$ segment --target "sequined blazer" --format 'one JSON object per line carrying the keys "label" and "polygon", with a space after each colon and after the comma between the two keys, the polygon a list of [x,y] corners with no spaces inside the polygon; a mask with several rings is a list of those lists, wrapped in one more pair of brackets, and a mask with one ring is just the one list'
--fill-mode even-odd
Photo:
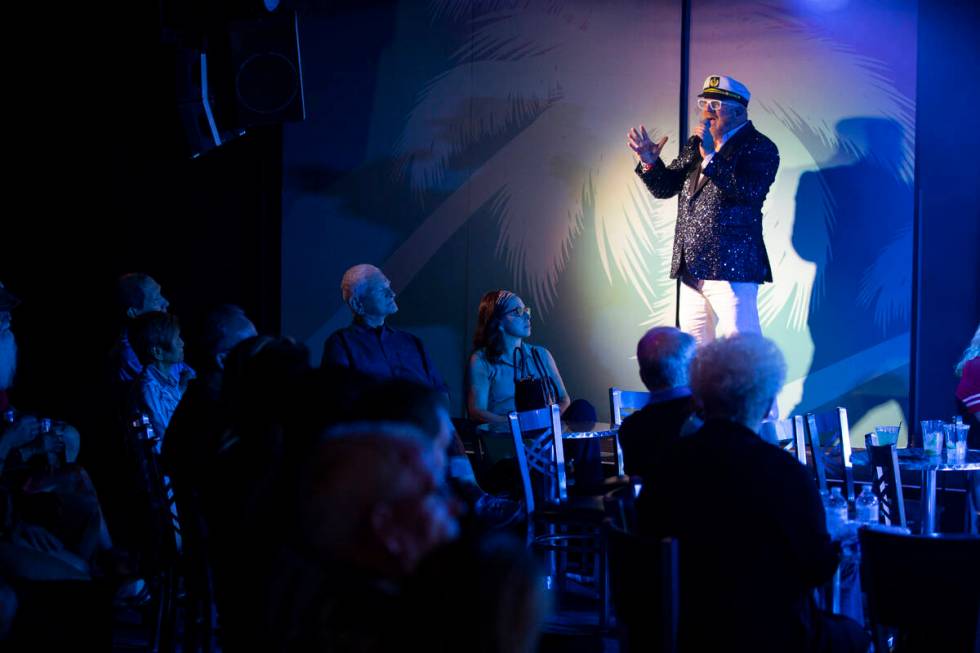
{"label": "sequined blazer", "polygon": [[695,139],[689,140],[675,160],[666,166],[660,158],[646,173],[639,164],[635,170],[654,197],[665,199],[680,194],[670,277],[675,279],[682,271],[698,279],[763,283],[772,281],[771,268],[762,235],[762,205],[776,174],[779,162],[778,150],[772,141],[760,133],[749,122],[728,140],[705,168],[701,169],[702,158]]}

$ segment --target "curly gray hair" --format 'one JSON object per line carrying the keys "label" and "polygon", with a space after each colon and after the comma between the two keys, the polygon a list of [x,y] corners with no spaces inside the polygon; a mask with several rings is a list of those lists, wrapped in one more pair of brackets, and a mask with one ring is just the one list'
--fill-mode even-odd
{"label": "curly gray hair", "polygon": [[786,364],[782,354],[775,342],[757,334],[736,334],[715,341],[699,349],[692,363],[690,372],[692,392],[702,404],[705,418],[717,418],[728,419],[753,427],[762,419],[782,386],[786,376]]}

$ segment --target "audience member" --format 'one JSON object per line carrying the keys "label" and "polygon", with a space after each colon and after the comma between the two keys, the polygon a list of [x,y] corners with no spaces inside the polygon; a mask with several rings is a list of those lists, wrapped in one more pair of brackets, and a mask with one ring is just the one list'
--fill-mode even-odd
{"label": "audience member", "polygon": [[[508,415],[511,411],[545,407],[541,405],[520,405],[517,395],[518,379],[540,379],[564,414],[572,404],[553,356],[545,347],[524,342],[531,334],[531,310],[516,293],[505,290],[496,290],[485,293],[478,308],[477,322],[467,376],[467,407],[469,419],[485,424],[484,442],[492,465],[493,483],[510,488],[518,485],[513,455],[513,443],[509,432]],[[568,442],[565,447],[566,464],[575,472],[569,479],[576,493],[600,491],[603,479],[598,441],[585,442]],[[584,400],[577,400],[577,412],[594,414],[594,407],[583,405]]]}
{"label": "audience member", "polygon": [[163,441],[171,418],[193,375],[189,371],[189,367],[177,373],[184,360],[184,343],[180,336],[180,326],[176,317],[165,312],[151,311],[140,315],[132,320],[129,332],[135,353],[143,367],[138,379],[133,381],[130,390],[129,415],[144,412],[149,418],[157,438]]}
{"label": "audience member", "polygon": [[979,325],[973,337],[956,366],[955,371],[960,380],[955,392],[959,410],[964,419],[964,423],[970,426],[968,447],[972,449],[980,449],[980,404],[980,327]]}
{"label": "audience member", "polygon": [[[121,329],[120,334],[110,354],[111,377],[115,383],[122,384],[124,392],[129,383],[140,377],[144,365],[140,360],[129,341],[129,321],[145,313],[152,312],[166,312],[170,304],[162,294],[162,288],[151,276],[141,273],[128,273],[117,279],[116,298],[120,317],[125,325]],[[195,373],[183,363],[174,367],[173,372],[175,378],[192,377]]]}
{"label": "audience member", "polygon": [[625,418],[619,432],[620,443],[623,450],[626,472],[631,476],[649,477],[654,465],[664,457],[664,453],[680,435],[695,411],[688,380],[688,369],[695,352],[695,342],[693,337],[673,327],[654,327],[647,331],[636,346],[640,377],[650,394],[649,402],[640,410]]}
{"label": "audience member", "polygon": [[681,590],[679,642],[682,651],[726,650],[763,651],[867,651],[869,640],[860,625],[842,617],[821,612],[814,607],[812,589],[830,579],[839,562],[839,550],[827,532],[824,509],[810,473],[786,452],[761,440],[756,432],[784,381],[787,366],[775,343],[756,334],[738,334],[708,344],[698,351],[691,367],[690,383],[706,423],[697,433],[677,440],[655,475],[646,481],[637,505],[640,528],[649,534],[679,538]]}
{"label": "audience member", "polygon": [[[477,323],[469,365],[467,406],[470,419],[493,425],[506,425],[508,414],[517,409],[515,398],[515,380],[526,375],[543,380],[550,387],[561,410],[567,409],[571,402],[553,357],[546,348],[524,342],[531,334],[531,311],[517,295],[507,290],[497,290],[486,293],[481,300],[478,312]],[[518,363],[522,370],[515,369],[515,350]]]}
{"label": "audience member", "polygon": [[312,412],[320,407],[306,404],[310,393],[303,388],[312,379],[307,348],[286,337],[255,336],[238,343],[225,357],[221,392],[222,428],[216,442],[216,451],[207,474],[199,479],[200,506],[207,529],[216,600],[222,621],[223,647],[227,650],[269,650],[278,644],[269,640],[259,621],[270,572],[270,559],[283,539],[287,525],[295,521],[300,492],[294,487],[300,466],[309,459],[312,445],[304,438]]}
{"label": "audience member", "polygon": [[413,427],[389,423],[353,423],[330,430],[317,447],[303,476],[303,502],[297,528],[279,556],[268,595],[270,630],[292,650],[322,650],[365,653],[390,650],[387,640],[402,611],[401,593],[404,583],[417,569],[421,560],[436,548],[455,539],[459,531],[452,503],[440,481],[442,474],[433,441]]}
{"label": "audience member", "polygon": [[224,375],[225,361],[229,353],[238,343],[258,335],[255,327],[241,308],[233,305],[222,305],[211,311],[206,320],[203,343],[206,357],[201,376],[191,381],[176,408],[168,426],[162,452],[164,465],[174,484],[176,492],[185,494],[185,502],[198,491],[202,475],[207,474],[217,453],[219,436],[228,423],[221,405],[221,389]]}
{"label": "audience member", "polygon": [[[399,310],[387,276],[373,265],[359,263],[346,271],[341,282],[341,294],[352,313],[353,319],[350,325],[331,334],[325,342],[321,366],[327,368],[334,366],[353,370],[378,381],[399,380],[417,383],[448,396],[448,388],[419,338],[411,334],[388,326],[385,320]],[[449,445],[450,471],[476,515],[489,525],[507,526],[524,514],[521,506],[514,502],[488,494],[478,487],[472,466],[456,431],[451,427],[452,438]]]}
{"label": "audience member", "polygon": [[405,590],[400,626],[392,640],[392,648],[399,644],[413,650],[439,652],[471,651],[477,653],[530,653],[537,650],[537,640],[549,603],[541,573],[523,541],[505,534],[496,533],[479,539],[462,539],[436,550],[422,562],[417,572],[409,581]]}
{"label": "audience member", "polygon": [[[16,341],[9,312],[17,303],[11,294],[0,286],[0,393],[5,399],[4,419],[0,423],[0,566],[0,577],[30,581],[87,580],[105,575],[115,577],[133,570],[123,570],[123,559],[114,548],[95,488],[87,472],[75,463],[80,447],[80,435],[70,425],[20,412],[8,404],[6,393],[16,375]],[[145,590],[145,583],[138,579],[131,579],[119,588],[118,599],[131,598]]]}

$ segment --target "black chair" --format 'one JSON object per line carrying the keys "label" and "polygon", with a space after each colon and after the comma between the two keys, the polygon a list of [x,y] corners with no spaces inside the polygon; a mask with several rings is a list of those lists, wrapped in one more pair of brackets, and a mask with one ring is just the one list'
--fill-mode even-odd
{"label": "black chair", "polygon": [[934,536],[903,535],[863,527],[859,532],[861,551],[861,572],[862,586],[867,598],[868,616],[876,651],[889,651],[886,629],[894,632],[894,652],[977,651],[980,628],[980,537],[952,535]]}
{"label": "black chair", "polygon": [[[605,516],[602,497],[569,497],[567,493],[559,407],[555,404],[545,408],[508,415],[522,484],[527,516],[527,541],[529,546],[546,554],[548,571],[558,582],[560,588],[566,587],[569,578],[592,588],[600,603],[599,622],[600,630],[607,626],[609,603],[605,543],[602,531],[602,522]],[[587,559],[588,564],[577,573],[569,569],[568,562]]]}
{"label": "black chair", "polygon": [[636,391],[626,390],[615,387],[609,387],[610,410],[611,422],[613,426],[619,427],[625,418],[631,414],[645,407],[649,401],[650,395],[649,391]]}
{"label": "black chair", "polygon": [[206,522],[199,504],[200,498],[188,491],[183,493],[175,486],[175,499],[179,514],[181,540],[180,545],[178,572],[184,590],[181,604],[183,615],[182,651],[208,653],[219,648],[217,643],[216,602],[209,554]]}
{"label": "black chair", "polygon": [[664,653],[675,653],[677,649],[677,634],[679,595],[678,549],[677,540],[670,538],[660,539],[644,537],[630,532],[610,518],[604,524],[608,547],[611,593],[617,619],[616,626],[620,652],[658,651]]}
{"label": "black chair", "polygon": [[135,505],[143,507],[138,517],[142,522],[139,528],[139,549],[142,559],[142,567],[149,583],[152,599],[145,609],[149,612],[149,636],[148,649],[153,652],[171,650],[175,647],[179,629],[177,600],[180,586],[178,569],[181,540],[180,528],[174,507],[173,494],[163,473],[159,458],[159,441],[146,414],[135,414],[127,425],[126,446],[138,499]]}
{"label": "black chair", "polygon": [[871,436],[866,434],[866,445],[872,477],[872,490],[879,502],[879,521],[884,524],[895,525],[903,527],[907,526],[900,471],[895,444],[883,445],[873,445]]}
{"label": "black chair", "polygon": [[802,465],[806,466],[808,462],[804,421],[803,416],[796,415],[785,419],[764,421],[760,427],[759,435],[764,440],[792,454]]}
{"label": "black chair", "polygon": [[965,508],[966,512],[965,519],[965,531],[976,535],[980,535],[980,472],[973,472],[967,475],[966,483],[967,499]]}

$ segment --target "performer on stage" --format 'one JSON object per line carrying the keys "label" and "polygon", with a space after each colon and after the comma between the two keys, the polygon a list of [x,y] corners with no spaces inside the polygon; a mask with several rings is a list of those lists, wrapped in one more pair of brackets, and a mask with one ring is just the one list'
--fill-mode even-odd
{"label": "performer on stage", "polygon": [[779,156],[775,144],[755,129],[746,112],[751,94],[745,85],[730,77],[712,74],[705,81],[697,102],[701,120],[675,160],[667,165],[658,157],[668,137],[652,143],[644,126],[629,130],[629,146],[639,157],[636,171],[654,197],[665,199],[680,194],[670,277],[681,279],[680,326],[701,345],[725,335],[741,332],[760,332],[757,302],[759,284],[773,280],[762,234],[762,205],[778,170]]}

